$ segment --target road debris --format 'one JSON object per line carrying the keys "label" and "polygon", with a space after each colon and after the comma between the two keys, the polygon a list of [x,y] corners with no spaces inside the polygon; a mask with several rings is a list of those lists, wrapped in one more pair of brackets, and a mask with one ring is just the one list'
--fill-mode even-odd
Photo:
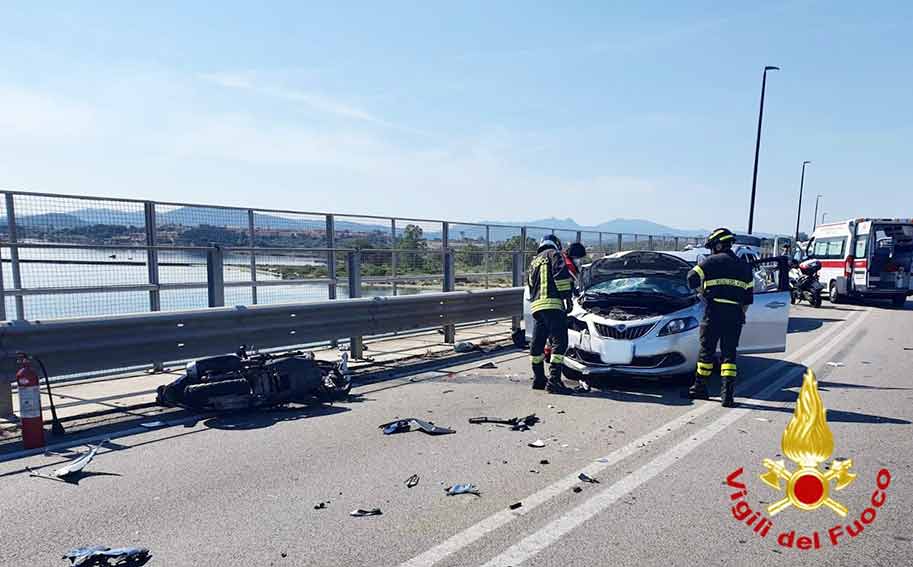
{"label": "road debris", "polygon": [[380,508],[376,508],[364,509],[359,508],[359,509],[354,510],[348,515],[355,517],[373,516],[382,515],[382,512]]}
{"label": "road debris", "polygon": [[487,362],[478,367],[478,369],[497,369],[497,366],[492,362]]}
{"label": "road debris", "polygon": [[481,424],[488,423],[505,425],[509,425],[513,431],[526,431],[541,420],[534,414],[532,414],[524,417],[504,418],[483,416],[479,417],[469,418],[469,423],[474,424]]}
{"label": "road debris", "polygon": [[529,443],[528,442],[528,446],[534,448],[544,448],[546,445],[546,443],[540,439],[537,440]]}
{"label": "road debris", "polygon": [[442,435],[455,433],[454,430],[436,425],[432,422],[415,418],[405,418],[379,425],[385,435],[400,433],[410,432],[414,427],[430,435]]}
{"label": "road debris", "polygon": [[459,353],[466,353],[474,351],[479,349],[479,347],[473,343],[468,341],[464,341],[454,344],[453,348],[454,352]]}
{"label": "road debris", "polygon": [[93,460],[101,446],[110,441],[109,437],[78,458],[72,461],[66,465],[55,470],[48,474],[37,472],[29,467],[26,467],[31,476],[56,480],[66,481],[82,471]]}
{"label": "road debris", "polygon": [[463,494],[472,494],[477,496],[481,496],[479,489],[473,484],[465,483],[467,484],[456,484],[449,487],[445,491],[448,496]]}
{"label": "road debris", "polygon": [[405,484],[407,488],[411,488],[419,484],[420,479],[419,475],[415,474],[414,474],[407,479],[406,478]]}
{"label": "road debris", "polygon": [[517,502],[510,505],[509,504],[509,509],[514,510],[518,509],[523,506],[521,502]]}
{"label": "road debris", "polygon": [[843,362],[838,362],[830,361],[826,363],[827,366],[832,367],[841,368],[846,366]]}
{"label": "road debris", "polygon": [[756,417],[755,420],[763,422],[771,422],[770,418]]}
{"label": "road debris", "polygon": [[316,510],[320,510],[328,508],[327,507],[327,502],[320,502],[314,506],[315,511]]}
{"label": "road debris", "polygon": [[578,477],[581,481],[589,483],[596,484],[600,483],[600,481],[590,476],[585,473],[581,472]]}
{"label": "road debris", "polygon": [[137,566],[144,565],[151,557],[150,551],[145,548],[132,547],[112,548],[104,546],[93,546],[72,549],[61,558],[69,560],[71,565],[87,567],[112,565],[125,566]]}
{"label": "road debris", "polygon": [[550,464],[549,460],[545,459],[541,459],[539,464],[542,465],[546,465]]}
{"label": "road debris", "polygon": [[582,492],[583,489],[579,486],[577,486],[573,487],[573,493],[578,493]]}
{"label": "road debris", "polygon": [[140,423],[139,425],[142,427],[149,429],[157,428],[166,425],[166,423],[162,421],[152,421],[150,422]]}

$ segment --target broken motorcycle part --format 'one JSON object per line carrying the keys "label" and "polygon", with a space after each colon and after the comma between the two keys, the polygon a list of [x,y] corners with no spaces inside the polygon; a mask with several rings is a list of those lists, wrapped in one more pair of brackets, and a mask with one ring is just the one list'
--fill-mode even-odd
{"label": "broken motorcycle part", "polygon": [[415,418],[405,418],[382,424],[378,427],[383,430],[383,434],[387,435],[411,431],[414,427],[430,435],[442,435],[455,433],[455,430],[436,425],[432,422]]}
{"label": "broken motorcycle part", "polygon": [[590,476],[585,473],[580,473],[578,477],[581,481],[589,483],[593,483],[595,484],[600,482],[600,481]]}
{"label": "broken motorcycle part", "polygon": [[540,439],[535,441],[528,443],[528,446],[534,448],[543,448],[546,446],[545,442]]}
{"label": "broken motorcycle part", "polygon": [[93,546],[72,549],[61,558],[69,560],[71,565],[84,567],[112,565],[127,566],[136,566],[143,565],[151,556],[150,551],[145,548],[131,547],[113,548],[102,546]]}
{"label": "broken motorcycle part", "polygon": [[350,512],[350,516],[357,517],[371,516],[382,515],[382,511],[378,508],[364,509],[359,508]]}
{"label": "broken motorcycle part", "polygon": [[515,431],[526,431],[541,420],[534,414],[523,417],[508,418],[490,417],[485,416],[470,418],[468,423],[477,424],[482,424],[486,423],[508,425]]}
{"label": "broken motorcycle part", "polygon": [[444,490],[448,496],[463,494],[472,494],[477,496],[481,496],[479,489],[475,485],[466,483],[468,484],[459,484],[453,485]]}
{"label": "broken motorcycle part", "polygon": [[405,484],[407,488],[411,488],[419,484],[420,479],[419,475],[415,474],[414,474],[408,478],[405,482]]}
{"label": "broken motorcycle part", "polygon": [[106,439],[94,447],[91,447],[90,450],[66,465],[55,470],[48,474],[36,472],[27,466],[30,476],[53,479],[54,480],[65,480],[69,477],[82,471],[93,460],[101,446],[110,441],[110,439]]}
{"label": "broken motorcycle part", "polygon": [[511,504],[509,507],[509,509],[514,510],[518,509],[523,506],[521,502],[516,502],[518,503]]}

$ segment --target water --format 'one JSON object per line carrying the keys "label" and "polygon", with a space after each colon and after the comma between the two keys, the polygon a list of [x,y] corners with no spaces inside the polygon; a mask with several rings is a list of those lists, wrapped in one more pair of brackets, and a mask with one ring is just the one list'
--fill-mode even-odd
{"label": "water", "polygon": [[[148,269],[145,250],[103,249],[68,249],[20,248],[20,270],[23,289],[106,286],[107,287],[148,284]],[[150,311],[149,291],[99,292],[24,296],[24,314],[27,321],[70,317],[115,315]],[[159,283],[206,283],[206,254],[186,251],[159,251]],[[328,285],[319,283],[257,287],[257,304],[298,303],[330,299]],[[224,257],[225,305],[252,305],[251,287],[232,287],[231,282],[250,281],[250,255],[228,252]],[[162,311],[204,308],[208,306],[208,291],[204,288],[163,290],[159,293]],[[398,286],[395,290],[391,285],[362,285],[362,297],[375,297],[437,292],[439,287]],[[325,259],[302,256],[258,256],[256,261],[261,265],[306,266],[326,266]],[[4,288],[13,288],[9,248],[4,248],[3,253],[2,277]],[[281,281],[280,276],[265,269],[257,269],[257,281]],[[7,295],[5,302],[7,318],[16,318],[15,299]],[[337,287],[337,298],[349,298],[348,286],[340,283]]]}

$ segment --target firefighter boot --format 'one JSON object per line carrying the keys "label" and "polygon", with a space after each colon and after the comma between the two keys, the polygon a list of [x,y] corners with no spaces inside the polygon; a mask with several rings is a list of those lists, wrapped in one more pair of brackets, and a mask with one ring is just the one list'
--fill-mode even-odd
{"label": "firefighter boot", "polygon": [[562,375],[562,365],[553,363],[554,364],[550,364],[548,381],[546,387],[547,391],[552,394],[569,394],[573,391],[564,384],[561,377]]}
{"label": "firefighter boot", "polygon": [[544,362],[534,363],[532,364],[533,374],[533,380],[532,389],[537,390],[545,390],[547,380],[544,369]]}
{"label": "firefighter boot", "polygon": [[734,396],[735,377],[721,377],[721,390],[720,394],[721,402],[721,406],[729,408],[735,407]]}
{"label": "firefighter boot", "polygon": [[692,384],[688,390],[688,397],[691,399],[702,399],[704,400],[709,399],[709,393],[707,389],[706,379],[700,375],[696,375]]}

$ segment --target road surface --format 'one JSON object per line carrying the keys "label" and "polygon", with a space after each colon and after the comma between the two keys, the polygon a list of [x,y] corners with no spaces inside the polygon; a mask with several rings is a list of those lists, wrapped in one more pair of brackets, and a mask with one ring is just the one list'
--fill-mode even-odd
{"label": "road surface", "polygon": [[[63,565],[60,555],[69,548],[89,544],[146,546],[155,555],[149,565],[184,566],[289,565],[454,566],[733,565],[913,565],[913,469],[913,305],[898,311],[879,305],[825,305],[820,309],[793,307],[787,354],[740,357],[739,409],[726,410],[715,401],[693,403],[681,397],[682,385],[613,379],[587,396],[556,396],[530,391],[527,358],[520,350],[488,359],[496,368],[479,368],[481,362],[355,388],[352,401],[332,408],[287,410],[207,419],[116,439],[101,451],[77,485],[27,476],[26,465],[47,471],[67,460],[65,455],[42,455],[0,462],[0,566]],[[730,511],[738,502],[756,512],[783,496],[760,481],[763,458],[781,459],[780,437],[790,419],[805,365],[815,369],[834,440],[833,459],[852,458],[856,481],[831,496],[850,510],[845,520],[826,507],[811,511],[789,509],[769,518],[772,526],[764,538]],[[432,437],[419,432],[383,436],[377,425],[401,417],[420,417],[457,430],[455,435]],[[535,412],[543,421],[526,432],[466,423],[471,416],[522,416]],[[843,528],[833,545],[827,530],[858,520],[868,506],[863,532],[851,538]],[[738,469],[748,493],[732,501],[726,479]],[[482,495],[445,496],[447,485],[476,483]],[[348,513],[356,508],[381,508],[382,516],[355,518]],[[889,471],[890,481],[882,474],[877,509],[870,504],[882,469]],[[790,548],[777,542],[777,536],[795,531]],[[579,481],[581,470],[600,481],[596,484]],[[408,489],[403,482],[416,473],[420,484]],[[800,550],[796,545],[813,545],[816,531],[819,549]],[[545,448],[527,446],[540,438]]]}

